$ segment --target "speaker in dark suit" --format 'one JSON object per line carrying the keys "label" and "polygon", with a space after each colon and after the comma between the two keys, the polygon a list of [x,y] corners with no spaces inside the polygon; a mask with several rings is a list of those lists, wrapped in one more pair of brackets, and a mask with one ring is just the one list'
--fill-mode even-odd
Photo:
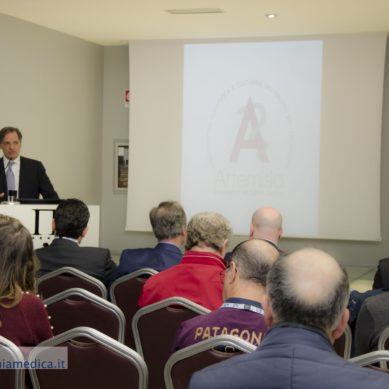
{"label": "speaker in dark suit", "polygon": [[[20,156],[22,135],[18,128],[12,127],[4,127],[0,132],[0,147],[3,151],[4,157],[0,159],[0,193],[3,197],[8,195],[8,190],[17,190],[17,197],[22,198],[34,198],[38,199],[40,195],[47,199],[59,199],[58,195],[51,182],[42,163],[39,161]],[[12,175],[13,188],[8,188],[7,178],[10,172]]]}

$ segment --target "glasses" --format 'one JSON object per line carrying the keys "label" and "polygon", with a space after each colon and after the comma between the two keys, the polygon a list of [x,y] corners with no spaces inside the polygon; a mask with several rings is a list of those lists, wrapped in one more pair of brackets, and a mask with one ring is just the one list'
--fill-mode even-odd
{"label": "glasses", "polygon": [[225,269],[220,272],[220,279],[221,283],[224,283],[225,276],[225,272],[232,267],[230,266],[232,265],[228,265]]}

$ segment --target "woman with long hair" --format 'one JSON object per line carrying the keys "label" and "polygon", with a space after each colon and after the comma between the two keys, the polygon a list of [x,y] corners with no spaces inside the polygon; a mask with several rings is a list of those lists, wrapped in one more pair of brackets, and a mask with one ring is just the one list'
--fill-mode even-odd
{"label": "woman with long hair", "polygon": [[47,313],[42,301],[36,294],[36,277],[38,265],[30,232],[17,219],[0,214],[0,334],[19,346],[34,346],[52,336],[52,330]]}

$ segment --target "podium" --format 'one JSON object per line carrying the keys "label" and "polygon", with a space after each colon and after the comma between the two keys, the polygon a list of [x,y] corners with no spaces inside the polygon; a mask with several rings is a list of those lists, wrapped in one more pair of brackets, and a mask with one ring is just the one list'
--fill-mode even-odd
{"label": "podium", "polygon": [[[0,214],[11,216],[21,221],[24,226],[30,231],[35,249],[42,247],[45,243],[50,244],[54,237],[52,229],[52,221],[55,209],[57,208],[57,204],[0,204]],[[98,205],[88,205],[90,216],[88,227],[88,232],[81,242],[81,246],[86,246],[99,247],[99,241],[100,209]]]}

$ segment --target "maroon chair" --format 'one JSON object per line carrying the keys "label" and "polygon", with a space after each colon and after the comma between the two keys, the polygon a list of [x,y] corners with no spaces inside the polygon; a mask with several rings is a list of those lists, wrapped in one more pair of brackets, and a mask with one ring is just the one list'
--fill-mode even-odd
{"label": "maroon chair", "polygon": [[[2,368],[0,371],[0,388],[9,389],[25,389],[25,369],[6,369]],[[19,362],[24,362],[24,357],[20,349],[12,342],[4,337],[0,336],[0,361]]]}
{"label": "maroon chair", "polygon": [[[33,349],[29,356],[29,360],[48,360],[53,353],[52,347],[67,347],[67,362],[62,369],[29,369],[34,388],[47,389],[83,389],[87,388],[100,389],[112,388],[117,389],[125,389],[132,388],[147,389],[148,374],[146,365],[138,353],[100,332],[94,329],[83,327],[78,327],[56,336],[41,343]],[[86,338],[89,342],[83,342]]]}
{"label": "maroon chair", "polygon": [[220,335],[187,347],[177,351],[171,355],[166,363],[164,370],[164,374],[165,384],[167,389],[186,389],[193,373],[206,367],[225,360],[243,353],[248,353],[254,351],[257,347],[235,336],[229,335]]}
{"label": "maroon chair", "polygon": [[117,279],[111,284],[110,291],[110,295],[111,301],[121,309],[124,314],[126,321],[124,344],[129,347],[135,350],[135,343],[131,325],[133,317],[139,308],[137,303],[142,291],[143,286],[147,279],[151,276],[158,273],[156,270],[149,268],[144,268],[123,276]]}
{"label": "maroon chair", "polygon": [[334,349],[338,355],[345,359],[349,359],[350,357],[351,351],[352,335],[350,327],[347,325],[344,332],[341,337],[334,341]]}
{"label": "maroon chair", "polygon": [[119,307],[90,292],[80,288],[71,288],[44,300],[44,303],[47,307],[47,311],[50,316],[54,335],[57,335],[75,327],[85,326],[94,328],[123,343],[124,338],[125,318]]}
{"label": "maroon chair", "polygon": [[37,279],[38,292],[44,299],[48,298],[65,290],[72,288],[82,288],[105,299],[107,298],[107,290],[104,284],[99,280],[79,270],[72,267],[62,267],[62,268],[55,270],[40,277]]}
{"label": "maroon chair", "polygon": [[208,309],[182,297],[172,297],[139,309],[135,314],[132,321],[132,327],[137,352],[144,358],[149,370],[149,388],[164,388],[164,368],[165,364],[172,352],[172,344],[178,328],[181,323],[198,315],[210,312]]}

